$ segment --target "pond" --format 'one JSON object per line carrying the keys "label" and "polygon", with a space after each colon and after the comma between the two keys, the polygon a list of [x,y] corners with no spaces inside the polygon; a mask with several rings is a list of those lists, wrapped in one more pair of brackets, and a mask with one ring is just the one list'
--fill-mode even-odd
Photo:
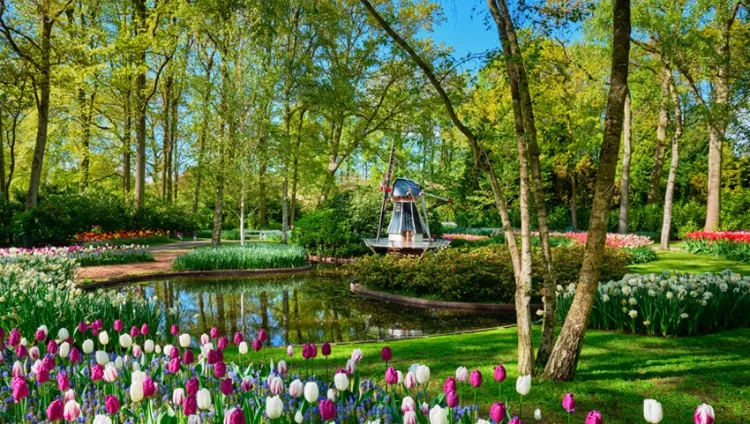
{"label": "pond", "polygon": [[155,281],[120,290],[134,291],[149,298],[156,296],[163,307],[175,308],[179,311],[181,331],[197,336],[207,332],[215,325],[223,335],[239,331],[254,336],[261,327],[267,330],[272,346],[313,342],[344,342],[391,339],[438,334],[494,327],[514,323],[514,315],[447,311],[408,307],[353,295],[349,290],[348,281],[314,274],[301,275],[258,278],[223,278],[179,279]]}

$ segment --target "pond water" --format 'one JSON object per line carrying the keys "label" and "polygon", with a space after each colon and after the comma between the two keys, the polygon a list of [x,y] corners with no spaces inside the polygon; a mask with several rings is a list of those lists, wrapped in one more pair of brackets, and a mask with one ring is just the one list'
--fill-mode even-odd
{"label": "pond water", "polygon": [[241,331],[254,336],[260,328],[266,328],[273,346],[327,341],[338,342],[392,339],[495,327],[512,323],[515,316],[507,314],[482,314],[407,307],[353,295],[349,290],[348,282],[315,274],[259,278],[223,278],[179,279],[155,281],[124,289],[150,298],[156,296],[163,307],[179,309],[181,331],[197,336],[216,326],[223,335]]}

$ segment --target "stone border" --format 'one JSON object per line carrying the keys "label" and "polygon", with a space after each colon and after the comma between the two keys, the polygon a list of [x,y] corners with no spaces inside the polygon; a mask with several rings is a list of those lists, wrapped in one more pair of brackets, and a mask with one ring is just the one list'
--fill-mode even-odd
{"label": "stone border", "polygon": [[309,255],[308,260],[313,263],[335,264],[337,265],[352,264],[357,262],[357,258],[348,258],[326,257],[313,255]]}
{"label": "stone border", "polygon": [[[515,304],[493,304],[445,301],[417,298],[398,295],[367,289],[353,282],[350,285],[350,291],[354,294],[375,299],[387,301],[393,303],[402,305],[422,308],[482,312],[500,312],[504,313],[515,312]],[[531,304],[530,307],[532,312],[543,308],[542,304]]]}
{"label": "stone border", "polygon": [[313,269],[311,263],[301,267],[293,268],[265,269],[243,270],[224,270],[202,271],[189,271],[160,273],[142,274],[116,278],[91,283],[78,286],[83,290],[87,291],[112,287],[129,283],[142,282],[157,279],[184,278],[217,277],[239,277],[263,275],[292,274],[307,272]]}

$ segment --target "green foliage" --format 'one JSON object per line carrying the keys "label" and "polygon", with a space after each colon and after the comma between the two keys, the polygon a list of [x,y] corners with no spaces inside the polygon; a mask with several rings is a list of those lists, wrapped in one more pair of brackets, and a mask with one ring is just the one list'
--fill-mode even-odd
{"label": "green foliage", "polygon": [[[349,267],[358,282],[368,288],[420,297],[426,297],[444,300],[492,303],[512,303],[515,289],[514,275],[509,252],[504,246],[493,245],[475,249],[459,249],[451,248],[436,252],[429,252],[421,259],[399,255],[367,256]],[[568,284],[577,281],[583,255],[583,246],[561,246],[552,249],[555,269],[559,284]],[[601,272],[601,279],[621,278],[627,271],[628,254],[614,249],[606,249]],[[542,279],[541,265],[542,261],[541,252],[536,248],[533,253],[533,284],[535,296],[540,294]]]}
{"label": "green foliage", "polygon": [[658,257],[655,251],[649,247],[645,246],[630,248],[623,248],[623,250],[630,254],[628,264],[641,264],[656,261]]}
{"label": "green foliage", "polygon": [[155,258],[150,251],[140,246],[130,246],[120,245],[120,248],[95,250],[91,251],[83,250],[68,256],[76,259],[81,266],[93,266],[123,264],[141,262],[154,262]]}
{"label": "green foliage", "polygon": [[712,256],[746,263],[750,263],[750,243],[746,242],[738,242],[726,240],[689,239],[688,239],[685,239],[686,251],[694,254]]}
{"label": "green foliage", "polygon": [[300,267],[306,264],[306,254],[303,248],[278,244],[258,243],[254,243],[243,246],[233,245],[199,248],[176,257],[173,263],[173,269],[177,271],[236,270],[259,269],[286,268]]}

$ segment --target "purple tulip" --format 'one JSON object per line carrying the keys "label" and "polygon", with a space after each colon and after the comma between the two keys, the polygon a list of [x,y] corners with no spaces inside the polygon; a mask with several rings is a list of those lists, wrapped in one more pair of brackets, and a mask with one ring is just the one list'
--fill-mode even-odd
{"label": "purple tulip", "polygon": [[99,331],[103,329],[103,323],[101,319],[98,319],[92,323],[91,327],[98,331]]}
{"label": "purple tulip", "polygon": [[508,424],[523,424],[520,418],[516,416],[512,417]]}
{"label": "purple tulip", "polygon": [[444,389],[444,393],[447,394],[451,392],[451,391],[455,391],[457,387],[455,378],[451,377],[447,377],[445,381],[443,389]]}
{"label": "purple tulip", "polygon": [[74,347],[70,350],[69,354],[69,358],[72,363],[77,363],[81,361],[82,357],[82,355],[80,351],[75,347]]}
{"label": "purple tulip", "polygon": [[59,347],[56,342],[55,340],[50,340],[47,346],[47,352],[52,355],[56,355],[58,353]]}
{"label": "purple tulip", "polygon": [[392,358],[392,351],[390,347],[386,346],[381,349],[381,359],[386,362],[390,361]]}
{"label": "purple tulip", "polygon": [[66,374],[58,374],[56,378],[58,383],[58,389],[62,392],[63,392],[67,391],[70,387],[70,383],[69,379]]}
{"label": "purple tulip", "polygon": [[24,358],[29,355],[28,354],[28,350],[26,346],[24,345],[18,344],[15,349],[17,357],[20,358]]}
{"label": "purple tulip", "polygon": [[603,419],[601,413],[597,410],[592,410],[594,411],[590,411],[586,418],[585,423],[586,424],[603,424]]}
{"label": "purple tulip", "polygon": [[256,352],[260,351],[262,347],[262,341],[259,339],[254,339],[252,345],[253,350]]}
{"label": "purple tulip", "polygon": [[209,332],[210,337],[214,339],[217,338],[219,333],[218,328],[214,327],[212,327]]}
{"label": "purple tulip", "polygon": [[226,375],[227,369],[226,364],[223,362],[219,362],[214,365],[213,373],[214,371],[214,376],[217,378],[222,378]]}
{"label": "purple tulip", "polygon": [[562,402],[562,406],[565,410],[565,411],[569,413],[573,413],[575,410],[575,404],[574,395],[571,393],[567,393],[563,398]]}
{"label": "purple tulip", "polygon": [[92,381],[98,381],[102,379],[103,378],[104,370],[103,366],[98,364],[95,364],[91,369],[91,377]]}
{"label": "purple tulip", "polygon": [[108,413],[113,415],[120,411],[120,403],[117,397],[113,395],[106,395],[104,404],[105,408]]}
{"label": "purple tulip", "polygon": [[170,333],[172,336],[176,336],[179,335],[179,326],[176,324],[172,324],[170,327]]}
{"label": "purple tulip", "polygon": [[179,373],[180,369],[180,359],[178,358],[174,358],[172,359],[171,359],[167,367],[168,371],[173,374]]}
{"label": "purple tulip", "polygon": [[137,326],[132,326],[130,330],[130,334],[132,338],[135,338],[139,336],[140,334],[140,332]]}
{"label": "purple tulip", "polygon": [[480,387],[482,383],[482,376],[480,371],[478,370],[472,370],[469,376],[469,381],[470,385],[476,388]]}
{"label": "purple tulip", "polygon": [[335,420],[336,416],[336,406],[330,399],[327,399],[320,401],[319,406],[321,418],[325,421]]}
{"label": "purple tulip", "polygon": [[194,415],[197,411],[197,399],[194,394],[185,398],[182,405],[183,409],[183,414],[186,416]]}
{"label": "purple tulip", "polygon": [[304,344],[302,350],[302,357],[307,360],[311,358],[311,354],[310,345],[308,344]]}
{"label": "purple tulip", "polygon": [[246,424],[246,422],[243,410],[239,408],[234,408],[236,409],[233,409],[228,417],[228,424]]}
{"label": "purple tulip", "polygon": [[187,396],[191,396],[196,395],[199,390],[199,380],[195,377],[191,377],[186,383],[185,389],[186,393]]}
{"label": "purple tulip", "polygon": [[494,379],[498,382],[503,382],[507,377],[506,370],[504,366],[503,365],[499,365],[494,368]]}
{"label": "purple tulip", "polygon": [[53,357],[47,356],[46,356],[41,362],[43,368],[48,371],[52,371],[55,367],[55,361]]}
{"label": "purple tulip", "polygon": [[21,400],[26,398],[29,394],[29,388],[27,383],[25,379],[21,377],[13,377],[11,384],[12,396],[15,402],[17,403]]}
{"label": "purple tulip", "polygon": [[183,362],[188,365],[192,364],[194,361],[194,354],[192,350],[188,349],[186,349],[183,355]]}
{"label": "purple tulip", "polygon": [[4,340],[5,338],[5,331],[1,326],[0,328],[0,341]]}
{"label": "purple tulip", "polygon": [[151,378],[147,376],[144,380],[143,383],[143,391],[144,397],[148,398],[153,396],[156,392],[156,385]]}
{"label": "purple tulip", "polygon": [[394,385],[398,383],[398,376],[397,372],[394,367],[390,366],[392,367],[388,367],[385,373],[385,378],[386,382],[390,385]]}
{"label": "purple tulip", "polygon": [[459,404],[459,400],[458,396],[455,391],[451,391],[447,394],[446,399],[447,406],[451,408],[456,408]]}
{"label": "purple tulip", "polygon": [[494,422],[499,423],[503,421],[506,417],[507,412],[506,411],[506,405],[502,402],[496,402],[491,406],[490,413],[490,417]]}
{"label": "purple tulip", "polygon": [[227,396],[233,393],[234,389],[231,378],[226,378],[222,380],[221,381],[220,386],[220,390],[223,394]]}
{"label": "purple tulip", "polygon": [[212,349],[211,351],[210,349],[207,355],[207,361],[209,365],[212,365],[217,363],[220,362],[219,352],[217,351]]}
{"label": "purple tulip", "polygon": [[324,342],[321,347],[321,351],[322,355],[327,357],[328,356],[331,354],[331,346],[328,342]]}
{"label": "purple tulip", "polygon": [[149,327],[147,323],[145,323],[141,326],[140,333],[144,336],[145,336],[149,334]]}
{"label": "purple tulip", "polygon": [[260,329],[258,333],[258,339],[262,341],[260,342],[265,342],[267,339],[267,333],[265,329]]}
{"label": "purple tulip", "polygon": [[88,328],[88,327],[84,321],[80,321],[77,327],[78,332],[82,334],[86,332]]}
{"label": "purple tulip", "polygon": [[120,332],[124,329],[124,325],[122,321],[123,320],[117,319],[115,321],[114,319],[113,327],[115,331],[119,333]]}
{"label": "purple tulip", "polygon": [[241,384],[241,388],[244,392],[248,392],[252,390],[254,386],[250,377],[245,377],[244,379],[243,377]]}
{"label": "purple tulip", "polygon": [[237,345],[238,345],[245,340],[244,339],[242,333],[238,332],[237,331],[234,335],[233,340],[234,344]]}
{"label": "purple tulip", "polygon": [[180,356],[180,350],[177,346],[173,346],[171,350],[170,351],[170,358],[174,359],[178,359]]}
{"label": "purple tulip", "polygon": [[64,409],[64,405],[62,400],[58,399],[51,402],[48,407],[46,411],[46,416],[49,421],[58,421],[63,419]]}
{"label": "purple tulip", "polygon": [[229,341],[227,337],[225,335],[218,340],[217,347],[218,350],[221,351],[225,350],[229,343]]}
{"label": "purple tulip", "polygon": [[42,384],[48,381],[49,381],[49,371],[46,369],[41,368],[37,371],[36,375],[36,379],[39,384]]}
{"label": "purple tulip", "polygon": [[40,343],[46,340],[47,335],[45,331],[42,329],[40,329],[36,331],[35,336],[35,340]]}

